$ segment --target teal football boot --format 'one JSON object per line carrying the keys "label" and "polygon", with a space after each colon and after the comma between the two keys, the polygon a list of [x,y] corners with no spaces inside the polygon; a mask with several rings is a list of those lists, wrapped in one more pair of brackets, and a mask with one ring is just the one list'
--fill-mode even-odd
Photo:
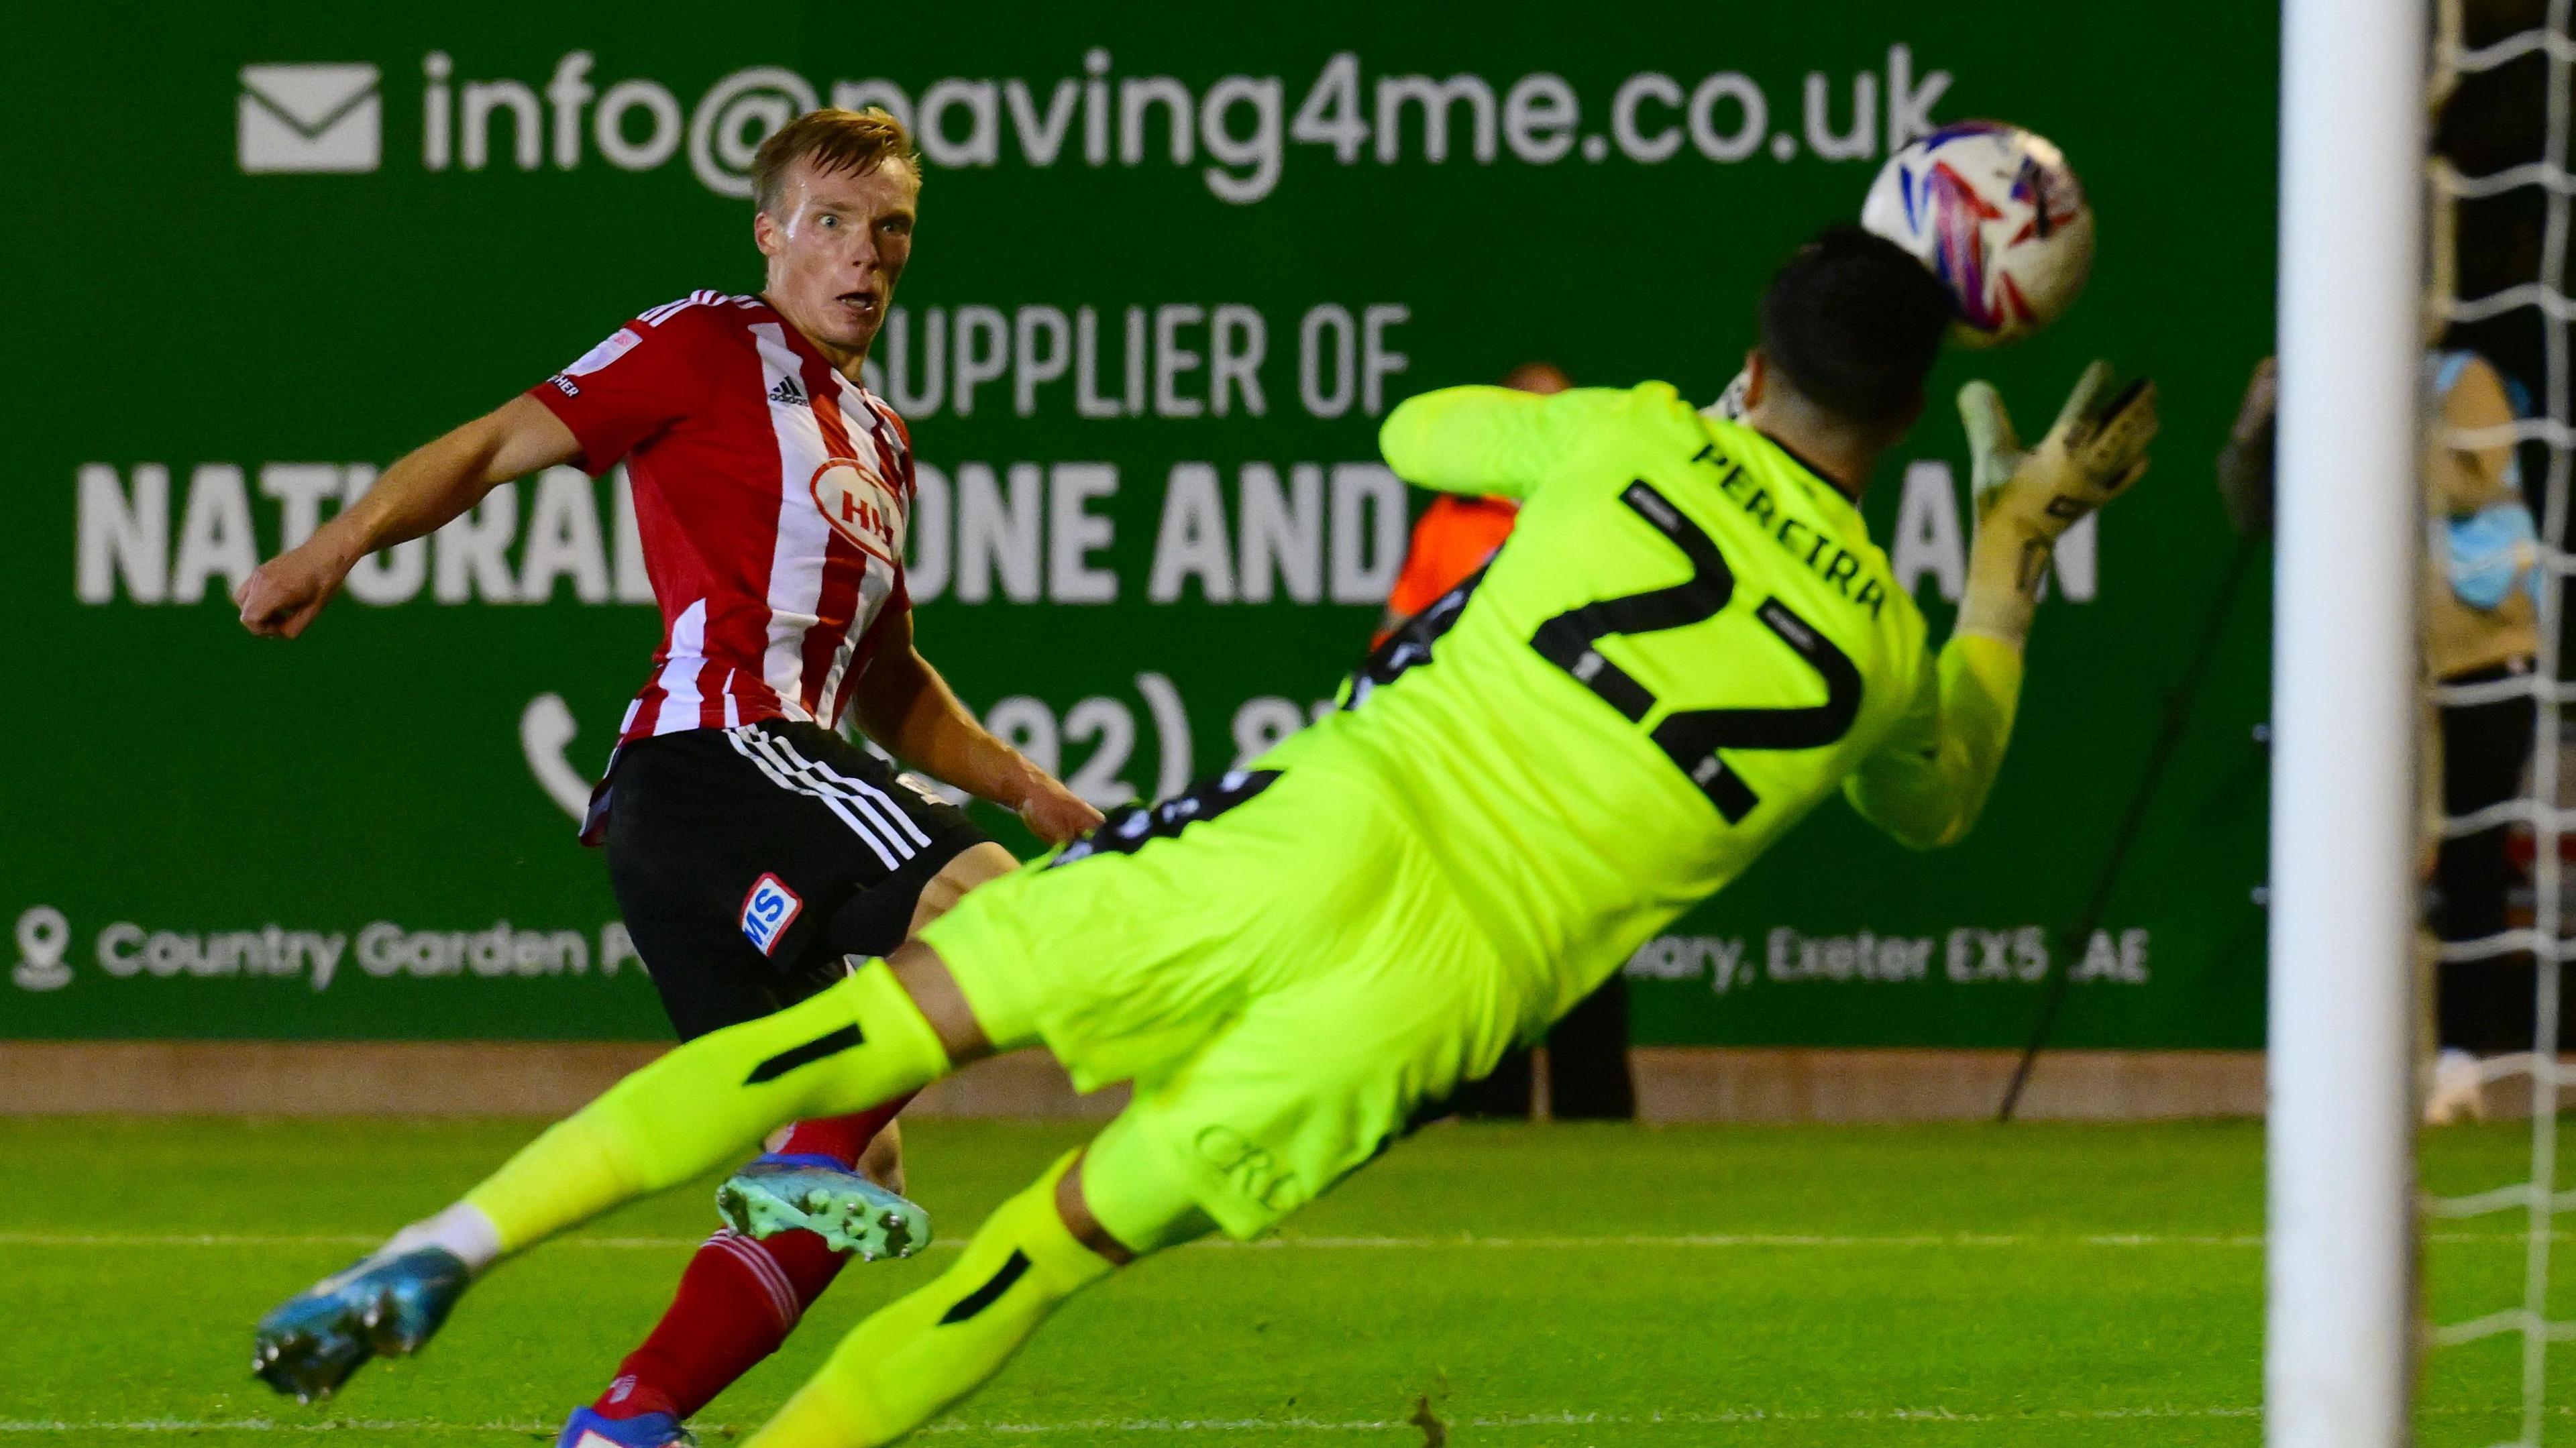
{"label": "teal football boot", "polygon": [[772,1154],[761,1156],[720,1185],[715,1198],[719,1215],[736,1231],[757,1239],[792,1230],[811,1230],[835,1250],[853,1252],[863,1260],[909,1257],[929,1243],[931,1235],[929,1219],[923,1208],[824,1154]]}
{"label": "teal football boot", "polygon": [[277,1391],[307,1403],[331,1396],[370,1356],[405,1356],[418,1351],[439,1329],[472,1278],[464,1261],[443,1248],[427,1247],[393,1255],[376,1253],[272,1310],[256,1328],[253,1372]]}

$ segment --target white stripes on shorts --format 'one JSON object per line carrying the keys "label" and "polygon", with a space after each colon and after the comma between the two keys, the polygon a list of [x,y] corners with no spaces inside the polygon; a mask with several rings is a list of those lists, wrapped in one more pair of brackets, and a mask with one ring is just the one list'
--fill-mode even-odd
{"label": "white stripes on shorts", "polygon": [[899,804],[874,785],[842,774],[825,765],[805,758],[790,741],[753,725],[723,730],[732,747],[779,787],[818,799],[867,844],[890,873],[932,841]]}

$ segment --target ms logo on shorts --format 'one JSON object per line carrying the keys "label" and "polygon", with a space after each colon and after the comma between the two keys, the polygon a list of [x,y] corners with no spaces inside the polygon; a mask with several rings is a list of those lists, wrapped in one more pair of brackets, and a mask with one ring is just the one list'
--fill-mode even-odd
{"label": "ms logo on shorts", "polygon": [[802,909],[802,899],[773,874],[764,873],[751,888],[744,900],[740,917],[741,932],[766,956],[772,955],[780,938]]}

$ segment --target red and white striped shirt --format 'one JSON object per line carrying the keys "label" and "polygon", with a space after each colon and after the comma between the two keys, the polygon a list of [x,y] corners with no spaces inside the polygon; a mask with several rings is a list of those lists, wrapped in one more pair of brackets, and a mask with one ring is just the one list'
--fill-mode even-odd
{"label": "red and white striped shirt", "polygon": [[783,718],[836,727],[885,623],[909,608],[901,559],[915,479],[908,432],[888,404],[836,371],[790,324],[760,298],[701,291],[643,314],[531,392],[573,432],[592,476],[627,462],[644,560],[665,623],[654,671],[621,724],[619,740]]}

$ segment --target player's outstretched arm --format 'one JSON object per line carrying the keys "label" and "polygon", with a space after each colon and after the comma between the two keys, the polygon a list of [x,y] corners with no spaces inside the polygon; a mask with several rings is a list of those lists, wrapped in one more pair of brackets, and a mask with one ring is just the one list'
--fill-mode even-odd
{"label": "player's outstretched arm", "polygon": [[2054,542],[2074,523],[2128,488],[2146,470],[2146,450],[2158,427],[2153,384],[2142,379],[2115,390],[2109,364],[2097,362],[2084,372],[2050,431],[2035,449],[2022,447],[1996,390],[1981,380],[1963,387],[1958,402],[1971,444],[1978,523],[1965,597],[1951,638],[1892,738],[1855,773],[1845,788],[1856,809],[1905,843],[1925,848],[1953,843],[1972,827],[1998,773],[2017,709],[2026,639]]}
{"label": "player's outstretched arm", "polygon": [[1104,816],[1061,782],[984,729],[913,644],[913,620],[908,609],[887,624],[889,632],[857,686],[854,702],[860,725],[869,738],[900,759],[977,796],[1014,810],[1040,839],[1050,845],[1063,844],[1099,826]]}
{"label": "player's outstretched arm", "polygon": [[1627,397],[1627,393],[1605,389],[1575,389],[1548,395],[1495,386],[1458,386],[1418,395],[1396,406],[1382,426],[1379,447],[1390,467],[1408,482],[1442,491],[1524,499],[1553,469],[1576,440],[1586,420]]}
{"label": "player's outstretched arm", "polygon": [[2146,451],[2159,427],[2154,384],[2143,377],[2116,388],[2111,365],[2097,360],[2083,372],[2050,430],[2035,448],[2023,447],[1998,392],[1982,379],[1963,386],[1957,400],[1971,447],[1973,484],[1978,520],[1967,585],[1955,634],[1985,636],[2018,648],[2025,640],[2054,544],[2066,530],[2133,484],[2147,469]]}
{"label": "player's outstretched arm", "polygon": [[409,453],[387,470],[363,497],[320,528],[307,541],[262,565],[234,593],[244,626],[257,635],[294,638],[338,590],[351,567],[369,553],[427,534],[470,508],[499,483],[579,458],[582,450],[569,428],[542,404],[524,395]]}

